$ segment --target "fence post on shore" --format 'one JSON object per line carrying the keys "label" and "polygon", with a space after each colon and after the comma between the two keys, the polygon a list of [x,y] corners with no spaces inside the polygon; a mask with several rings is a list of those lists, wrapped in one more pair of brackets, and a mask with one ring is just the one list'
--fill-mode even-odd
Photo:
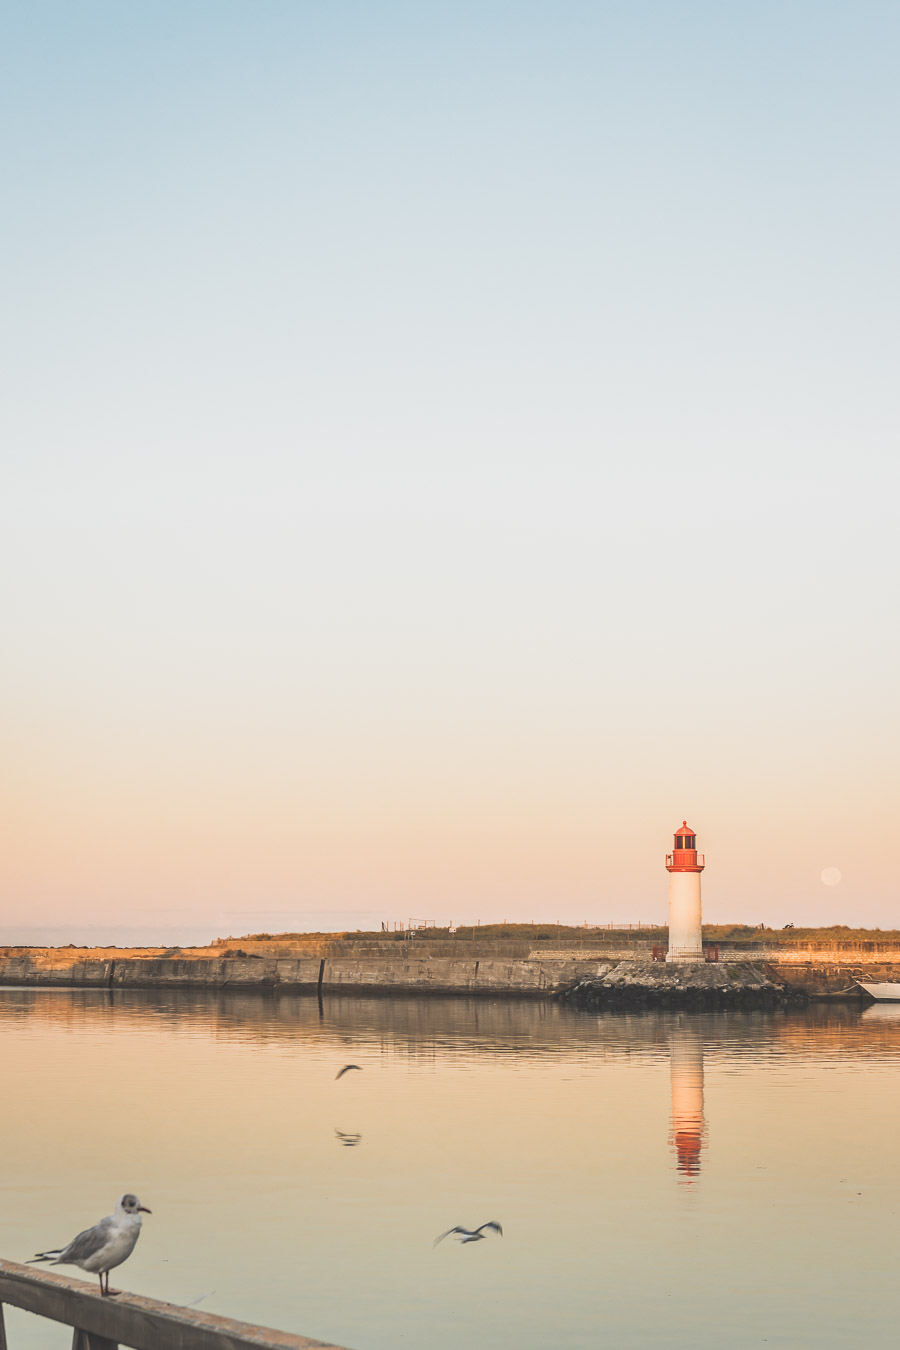
{"label": "fence post on shore", "polygon": [[3,1304],[0,1302],[0,1350],[7,1350],[7,1343],[6,1339],[4,1321]]}

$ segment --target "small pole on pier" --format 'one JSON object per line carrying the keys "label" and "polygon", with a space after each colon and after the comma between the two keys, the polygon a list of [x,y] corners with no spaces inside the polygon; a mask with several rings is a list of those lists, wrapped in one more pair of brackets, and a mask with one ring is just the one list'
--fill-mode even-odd
{"label": "small pole on pier", "polygon": [[104,1337],[75,1328],[72,1343],[72,1350],[119,1350],[118,1344]]}

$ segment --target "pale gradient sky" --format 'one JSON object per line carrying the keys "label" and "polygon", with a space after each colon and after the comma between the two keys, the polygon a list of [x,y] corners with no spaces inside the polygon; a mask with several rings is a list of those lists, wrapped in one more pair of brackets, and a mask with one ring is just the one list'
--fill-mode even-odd
{"label": "pale gradient sky", "polygon": [[[708,853],[703,912],[712,920],[900,925],[896,851],[898,732],[898,175],[900,12],[894,3],[384,3],[36,3],[0,17],[0,124],[5,173],[1,542],[3,635],[1,938],[28,925],[197,932],[376,924],[382,918],[663,920],[671,833],[685,815]],[[823,867],[841,868],[841,885],[823,886]]]}

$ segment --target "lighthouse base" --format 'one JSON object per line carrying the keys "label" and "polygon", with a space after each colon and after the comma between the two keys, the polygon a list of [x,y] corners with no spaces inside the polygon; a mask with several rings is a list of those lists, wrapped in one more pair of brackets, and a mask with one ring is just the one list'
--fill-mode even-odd
{"label": "lighthouse base", "polygon": [[699,964],[705,961],[702,946],[696,947],[687,947],[669,948],[666,957],[666,963],[689,964]]}
{"label": "lighthouse base", "polygon": [[[765,1008],[785,1006],[797,1001],[797,997],[772,981],[762,967],[742,962],[695,964],[688,971],[679,964],[667,966],[660,962],[623,961],[602,975],[583,977],[570,989],[559,994],[560,1001],[585,1009],[623,1009],[653,1007],[693,1010],[736,1008]],[[805,995],[801,994],[799,1000],[805,1003]]]}

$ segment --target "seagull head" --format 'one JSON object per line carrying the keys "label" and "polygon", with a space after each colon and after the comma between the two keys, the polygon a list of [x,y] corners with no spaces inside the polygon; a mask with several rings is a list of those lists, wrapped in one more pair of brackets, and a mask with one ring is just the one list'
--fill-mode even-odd
{"label": "seagull head", "polygon": [[126,1193],[119,1198],[115,1209],[128,1216],[135,1217],[142,1213],[152,1213],[149,1209],[141,1205],[137,1196],[130,1193]]}

